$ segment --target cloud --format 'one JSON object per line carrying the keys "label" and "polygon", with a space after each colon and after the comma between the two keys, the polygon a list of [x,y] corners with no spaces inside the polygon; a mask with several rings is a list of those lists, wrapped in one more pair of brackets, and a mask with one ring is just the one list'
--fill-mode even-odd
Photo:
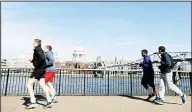
{"label": "cloud", "polygon": [[135,44],[136,43],[126,42],[120,42],[122,43],[117,43],[114,45],[119,46],[131,46]]}
{"label": "cloud", "polygon": [[101,21],[96,21],[97,24],[103,25],[112,24],[112,25],[117,24],[123,24],[128,23],[126,21],[122,20],[99,20]]}
{"label": "cloud", "polygon": [[[33,20],[34,21],[27,20],[25,13],[28,12],[36,13],[39,11],[30,8],[27,8],[28,4],[24,3],[25,4],[17,3],[10,3],[8,4],[3,4],[2,17],[2,33],[1,38],[2,42],[1,47],[2,45],[2,58],[6,58],[11,59],[21,57],[23,57],[23,55],[32,55],[33,51],[33,47],[32,43],[35,38],[39,38],[42,39],[42,45],[44,45],[48,44],[53,46],[53,50],[58,56],[61,60],[71,60],[72,58],[72,54],[78,43],[81,39],[82,38],[73,38],[70,36],[65,35],[65,33],[56,26],[55,26],[41,22],[42,18]],[[94,48],[89,47],[91,46],[82,45],[84,48],[87,55],[87,57],[86,55],[87,60],[91,61],[95,60],[98,55],[97,54],[97,50]],[[13,14],[17,15],[17,19],[10,19],[13,18]],[[49,12],[50,11],[45,8],[42,9],[47,12]],[[22,10],[25,9],[25,11]],[[22,12],[20,13],[17,12]]]}
{"label": "cloud", "polygon": [[133,36],[122,36],[124,37],[119,37],[114,40],[116,43],[115,45],[118,46],[139,46],[144,44],[145,43],[151,43],[151,40],[143,39],[141,37]]}
{"label": "cloud", "polygon": [[[158,46],[162,45],[166,46],[168,51],[191,51],[191,47],[190,43],[174,43],[171,41],[166,42],[157,38],[149,39],[145,36],[139,36],[138,31],[128,33],[122,32],[125,36],[121,36],[121,30],[125,29],[130,32],[135,30],[127,30],[132,28],[134,29],[134,25],[127,20],[119,19],[121,20],[109,19],[104,20],[100,17],[96,23],[100,27],[100,26],[104,27],[103,33],[96,35],[91,33],[95,31],[89,30],[90,25],[81,26],[83,29],[89,29],[84,33],[76,33],[76,30],[81,31],[81,29],[77,29],[73,30],[71,26],[75,26],[74,21],[63,27],[71,27],[71,32],[66,34],[61,25],[56,23],[60,23],[64,21],[62,17],[52,17],[49,11],[53,10],[52,12],[56,13],[60,13],[59,11],[63,10],[70,7],[64,7],[62,6],[50,8],[46,5],[43,9],[43,5],[39,5],[35,6],[35,8],[26,3],[25,4],[15,3],[17,4],[3,5],[2,8],[3,8],[2,13],[2,58],[14,58],[21,57],[25,54],[32,54],[33,50],[32,42],[34,38],[38,38],[42,39],[43,45],[48,44],[53,45],[53,51],[57,54],[60,59],[65,60],[72,60],[72,54],[78,43],[80,40],[80,43],[84,48],[87,55],[87,59],[95,61],[97,57],[101,55],[102,59],[110,60],[114,60],[115,57],[126,60],[132,61],[141,58],[140,54],[140,50],[144,48],[148,50],[150,54],[157,51]],[[115,29],[111,31],[118,31],[115,33],[107,30],[111,27],[114,27]],[[43,22],[48,19],[53,21],[48,23]],[[93,27],[98,28],[93,23]],[[81,37],[88,35],[89,37]],[[38,13],[42,11],[44,13]],[[36,15],[42,16],[40,17]],[[81,36],[77,35],[80,34]],[[72,36],[68,35],[74,35]]]}
{"label": "cloud", "polygon": [[167,51],[170,52],[191,52],[191,44],[187,43],[183,44],[184,43],[161,43],[163,42],[159,43],[158,45],[153,45],[156,46],[156,50],[159,46],[165,46]]}
{"label": "cloud", "polygon": [[[23,54],[32,54],[33,50],[32,51],[33,47],[32,42],[33,44],[33,39],[38,38],[42,39],[42,44],[43,46],[47,44],[52,45],[53,47],[53,51],[58,54],[59,58],[63,60],[71,60],[72,58],[72,54],[74,50],[78,43],[78,40],[73,40],[69,38],[71,37],[67,37],[62,33],[58,32],[49,26],[48,25],[34,22],[26,23],[25,22],[19,23],[9,23],[3,22],[2,25],[2,58],[16,58]],[[87,54],[92,54],[92,55],[88,55],[87,59],[96,59],[96,55],[95,57],[89,57],[93,55],[94,55],[94,52],[91,51],[90,48],[85,48]]]}
{"label": "cloud", "polygon": [[[144,38],[137,36],[125,36],[121,37],[114,39],[115,44],[114,44],[116,48],[114,49],[118,49],[119,53],[122,53],[118,56],[121,57],[123,57],[125,59],[131,60],[130,61],[139,59],[141,58],[140,53],[140,52],[142,49],[146,49],[150,52],[148,53],[151,54],[158,51],[158,47],[162,45],[165,46],[168,52],[191,52],[191,44],[187,43],[183,44],[184,43],[174,43],[169,42],[169,43],[162,41],[150,40],[143,37]],[[117,54],[118,54],[118,52],[114,53]]]}
{"label": "cloud", "polygon": [[[72,58],[72,54],[77,45],[80,40],[80,39],[76,38],[76,39],[66,36],[65,33],[57,31],[55,27],[45,24],[34,21],[32,22],[33,21],[29,22],[2,22],[2,58],[16,58],[24,54],[32,54],[33,50],[32,51],[33,48],[32,43],[34,38],[38,38],[42,39],[43,45],[48,44],[49,44],[53,46],[53,50],[58,56],[61,60],[71,60]],[[94,61],[96,60],[97,56],[101,56],[103,60],[104,59],[109,60],[114,60],[115,57],[118,57],[118,59],[122,59],[128,60],[130,61],[135,60],[140,58],[140,50],[144,48],[148,50],[150,54],[157,51],[158,46],[162,45],[166,46],[167,50],[172,52],[177,51],[190,51],[190,44],[164,44],[164,42],[158,42],[154,40],[150,40],[143,38],[135,36],[122,36],[124,37],[119,37],[113,38],[109,40],[106,37],[102,39],[102,42],[99,40],[95,42],[95,46],[91,46],[84,44],[83,45],[83,41],[79,43],[84,47],[86,54],[87,52],[87,60]]]}

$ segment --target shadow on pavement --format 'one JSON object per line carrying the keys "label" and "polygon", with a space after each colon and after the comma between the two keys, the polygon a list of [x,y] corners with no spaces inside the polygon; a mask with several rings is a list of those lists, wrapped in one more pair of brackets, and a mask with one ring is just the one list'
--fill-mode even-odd
{"label": "shadow on pavement", "polygon": [[176,103],[164,102],[166,104],[174,104],[181,105],[183,104]]}
{"label": "shadow on pavement", "polygon": [[[21,101],[22,100],[24,100],[24,103],[21,105],[27,106],[30,102],[30,97],[22,97]],[[39,101],[46,101],[46,98],[41,95],[35,95],[36,100]],[[41,105],[43,105],[38,102],[37,103]]]}
{"label": "shadow on pavement", "polygon": [[119,95],[122,97],[126,97],[132,99],[143,101],[151,103],[155,104],[151,101],[149,100],[147,100],[144,98],[132,96],[124,95]]}
{"label": "shadow on pavement", "polygon": [[[143,101],[155,104],[153,101],[147,100],[144,98],[132,96],[125,95],[121,95],[119,96],[126,97],[132,99]],[[172,104],[183,105],[178,103],[165,102],[163,103],[168,104]]]}

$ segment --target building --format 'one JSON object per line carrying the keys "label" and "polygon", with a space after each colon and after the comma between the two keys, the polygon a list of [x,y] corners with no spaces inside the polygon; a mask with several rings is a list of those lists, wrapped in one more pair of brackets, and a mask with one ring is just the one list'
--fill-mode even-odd
{"label": "building", "polygon": [[2,68],[7,66],[7,60],[5,59],[1,59],[1,66]]}
{"label": "building", "polygon": [[10,59],[12,60],[7,60],[6,65],[6,67],[11,68],[29,68],[33,67],[32,62],[31,64],[28,60],[20,59]]}
{"label": "building", "polygon": [[76,48],[73,53],[73,60],[72,58],[73,62],[79,62],[84,63],[86,60],[85,55],[86,57],[86,54],[83,47],[78,44]]}

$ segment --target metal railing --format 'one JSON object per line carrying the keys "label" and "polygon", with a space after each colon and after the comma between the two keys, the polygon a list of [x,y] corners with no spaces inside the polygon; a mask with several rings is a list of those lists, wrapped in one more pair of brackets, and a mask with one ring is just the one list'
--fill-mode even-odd
{"label": "metal railing", "polygon": [[[148,95],[146,90],[145,90],[141,84],[142,70],[104,70],[98,69],[100,70],[94,69],[57,69],[57,72],[54,81],[54,86],[57,92],[57,95],[126,95],[135,96]],[[1,68],[1,95],[4,96],[23,96],[28,95],[27,89],[26,87],[26,83],[30,76],[33,69],[29,68]],[[191,93],[192,82],[192,78],[191,71],[173,71],[173,81],[185,94],[190,95]],[[42,95],[43,93],[41,89],[38,84],[34,83],[34,89],[36,94]],[[159,71],[155,71],[156,75],[155,76],[155,84],[158,89],[158,87]],[[175,93],[170,90],[166,90],[166,95],[176,95]]]}

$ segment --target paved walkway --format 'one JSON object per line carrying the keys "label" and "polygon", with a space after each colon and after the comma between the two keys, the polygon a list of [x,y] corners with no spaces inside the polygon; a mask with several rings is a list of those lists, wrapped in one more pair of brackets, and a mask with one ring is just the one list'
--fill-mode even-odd
{"label": "paved walkway", "polygon": [[[37,109],[26,110],[25,107],[26,103],[29,101],[29,97],[1,97],[2,100],[1,105],[2,112],[191,112],[191,98],[190,96],[186,97],[188,98],[187,104],[181,105],[181,101],[180,97],[176,96],[169,96],[165,97],[167,102],[163,105],[156,105],[150,102],[145,101],[143,100],[147,97],[135,97],[131,98],[124,96],[73,96],[61,96],[63,97],[58,97],[59,99],[59,103],[55,104],[54,104],[52,108],[44,109],[40,107],[36,108]],[[45,103],[44,99],[39,96],[38,98],[40,103]]]}

